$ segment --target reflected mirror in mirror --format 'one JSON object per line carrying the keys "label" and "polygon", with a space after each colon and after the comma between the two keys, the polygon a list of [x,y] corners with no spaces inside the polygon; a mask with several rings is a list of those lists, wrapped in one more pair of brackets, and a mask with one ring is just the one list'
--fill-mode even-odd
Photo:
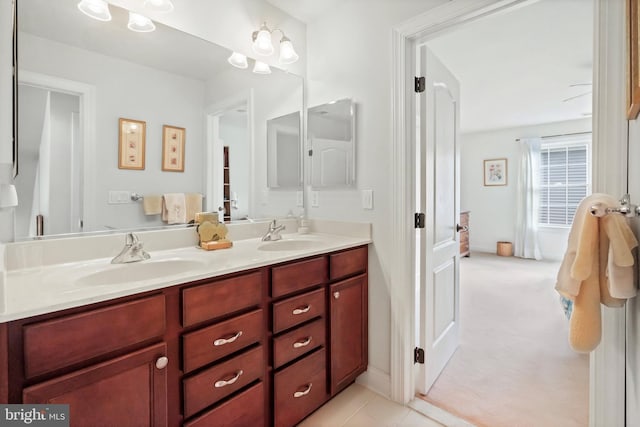
{"label": "reflected mirror in mirror", "polygon": [[[145,213],[143,200],[169,193],[191,193],[204,195],[203,210],[213,211],[224,210],[226,220],[282,217],[297,209],[297,191],[303,191],[302,185],[271,191],[267,184],[267,121],[303,109],[303,81],[301,77],[272,67],[272,74],[260,75],[233,67],[227,61],[230,51],[212,43],[158,23],[154,32],[136,33],[127,29],[128,11],[109,4],[112,21],[102,22],[87,17],[77,9],[78,0],[20,0],[18,4],[19,134],[20,173],[16,181],[20,203],[17,209],[16,240],[35,236],[37,215],[43,215],[44,235],[115,230],[132,230],[167,225],[152,208]],[[145,123],[144,170],[118,169],[118,122],[120,117]],[[163,171],[163,130],[164,125],[184,129],[184,171]],[[134,194],[142,195],[143,199],[135,200]]]}
{"label": "reflected mirror in mirror", "polygon": [[268,180],[268,187],[273,188],[287,189],[294,188],[299,188],[302,184],[301,151],[301,147],[299,143],[301,136],[301,121],[299,112],[295,112],[283,116],[268,120],[267,125],[267,152],[268,160],[267,164]]}
{"label": "reflected mirror in mirror", "polygon": [[355,105],[351,99],[342,99],[308,109],[308,133],[309,143],[312,150],[311,162],[311,186],[315,188],[338,188],[351,187],[355,185]]}

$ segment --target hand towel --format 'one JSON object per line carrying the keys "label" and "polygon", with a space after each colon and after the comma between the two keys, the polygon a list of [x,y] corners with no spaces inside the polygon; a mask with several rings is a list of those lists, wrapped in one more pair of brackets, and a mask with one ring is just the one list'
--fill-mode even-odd
{"label": "hand towel", "polygon": [[637,291],[635,286],[633,268],[635,260],[633,251],[638,245],[638,241],[629,226],[627,218],[622,215],[609,215],[601,219],[609,241],[608,256],[606,269],[607,285],[608,291],[612,297],[624,300],[636,296]]}
{"label": "hand towel", "polygon": [[186,223],[186,214],[185,197],[184,193],[168,193],[163,195],[163,199],[162,220],[167,222],[169,224],[173,224]]}
{"label": "hand towel", "polygon": [[196,212],[197,213],[202,211],[202,204],[203,198],[202,194],[198,193],[185,193],[186,217],[186,222],[195,221]]}
{"label": "hand towel", "polygon": [[157,215],[162,213],[162,197],[154,195],[155,196],[144,196],[143,201],[143,209],[145,215]]}

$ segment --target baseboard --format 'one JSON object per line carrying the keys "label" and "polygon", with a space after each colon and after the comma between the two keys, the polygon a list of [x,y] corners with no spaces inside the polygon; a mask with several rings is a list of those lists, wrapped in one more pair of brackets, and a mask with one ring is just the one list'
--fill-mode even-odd
{"label": "baseboard", "polygon": [[409,403],[409,406],[418,412],[448,427],[475,427],[475,425],[468,422],[434,405],[419,398],[416,398]]}
{"label": "baseboard", "polygon": [[356,383],[360,384],[390,400],[390,392],[391,388],[390,375],[377,368],[373,367],[369,365],[366,372],[361,375],[356,379]]}

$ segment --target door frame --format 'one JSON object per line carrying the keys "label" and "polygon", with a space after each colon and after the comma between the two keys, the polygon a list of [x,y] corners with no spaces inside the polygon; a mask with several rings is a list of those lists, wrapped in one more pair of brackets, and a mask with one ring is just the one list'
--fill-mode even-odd
{"label": "door frame", "polygon": [[[415,67],[415,49],[417,41],[426,41],[454,27],[488,15],[531,4],[537,0],[457,0],[434,8],[395,27],[392,32],[392,111],[393,121],[392,197],[393,251],[395,257],[390,273],[391,333],[390,363],[391,399],[406,404],[415,398],[415,380],[413,362],[416,311],[414,302],[415,288],[415,246],[413,225],[415,181],[415,172],[412,138],[415,126],[412,86]],[[626,192],[627,141],[625,103],[625,0],[594,0],[593,127],[593,190],[616,195]],[[589,426],[607,425],[613,427],[622,427],[625,423],[625,310],[605,309],[603,311],[603,336],[601,344],[590,356]],[[614,176],[606,171],[621,171]]]}

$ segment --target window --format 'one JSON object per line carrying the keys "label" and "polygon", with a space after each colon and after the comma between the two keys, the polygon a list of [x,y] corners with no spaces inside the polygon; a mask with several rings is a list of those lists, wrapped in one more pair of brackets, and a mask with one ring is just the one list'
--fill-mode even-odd
{"label": "window", "polygon": [[577,207],[580,201],[591,192],[591,178],[590,174],[591,166],[591,133],[568,136],[545,138],[541,146],[539,224],[545,226],[552,226],[567,227],[571,225]]}

